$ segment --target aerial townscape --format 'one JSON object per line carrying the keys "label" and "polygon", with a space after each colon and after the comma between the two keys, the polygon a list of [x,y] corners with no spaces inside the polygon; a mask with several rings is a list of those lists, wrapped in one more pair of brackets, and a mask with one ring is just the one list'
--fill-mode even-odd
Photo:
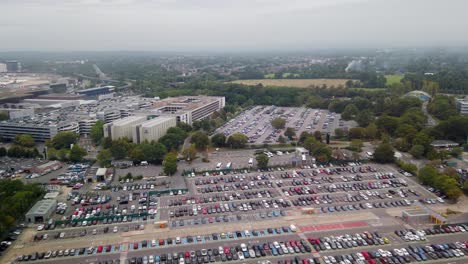
{"label": "aerial townscape", "polygon": [[468,1],[417,0],[290,0],[214,0],[85,0],[67,1],[49,0],[0,1],[0,264],[69,264],[398,264],[415,263],[468,264],[468,34]]}

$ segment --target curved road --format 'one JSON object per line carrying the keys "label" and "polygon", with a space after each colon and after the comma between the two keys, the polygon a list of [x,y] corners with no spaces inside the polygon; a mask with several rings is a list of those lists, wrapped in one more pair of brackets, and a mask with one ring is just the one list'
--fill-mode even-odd
{"label": "curved road", "polygon": [[438,123],[438,122],[433,116],[428,113],[427,108],[428,103],[427,101],[423,103],[422,108],[423,113],[427,116],[427,126],[429,127],[433,127],[437,125]]}

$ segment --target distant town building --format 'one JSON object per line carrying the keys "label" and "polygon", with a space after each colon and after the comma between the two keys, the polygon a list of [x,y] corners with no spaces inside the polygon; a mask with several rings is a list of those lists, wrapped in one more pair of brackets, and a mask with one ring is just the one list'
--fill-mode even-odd
{"label": "distant town building", "polygon": [[78,94],[91,97],[96,97],[102,95],[113,93],[113,92],[115,88],[114,86],[102,86],[104,87],[100,87],[85,89],[77,91],[77,95]]}
{"label": "distant town building", "polygon": [[7,72],[7,65],[4,63],[0,63],[0,73],[4,73]]}
{"label": "distant town building", "polygon": [[54,93],[65,93],[67,90],[67,84],[65,83],[53,83],[55,84],[50,84],[50,87]]}
{"label": "distant town building", "polygon": [[432,147],[437,148],[449,148],[458,147],[459,145],[458,143],[453,141],[447,140],[436,140],[431,143],[431,145]]}
{"label": "distant town building", "polygon": [[3,62],[5,63],[7,68],[7,72],[20,72],[21,68],[21,63],[15,60],[9,60],[11,61],[7,61]]}
{"label": "distant town building", "polygon": [[468,99],[466,98],[458,99],[457,97],[456,102],[456,106],[461,115],[462,113],[463,115],[468,114]]}

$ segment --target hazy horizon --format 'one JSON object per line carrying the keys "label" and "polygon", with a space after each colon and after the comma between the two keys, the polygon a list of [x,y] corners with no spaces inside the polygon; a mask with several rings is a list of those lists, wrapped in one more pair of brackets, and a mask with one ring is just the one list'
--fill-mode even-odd
{"label": "hazy horizon", "polygon": [[358,48],[447,47],[468,47],[468,35],[464,33],[468,27],[468,18],[464,13],[468,8],[468,1],[416,0],[412,1],[394,0],[299,0],[291,1],[269,0],[241,0],[233,1],[211,0],[0,0],[2,14],[0,18],[0,51],[215,51],[273,51]]}

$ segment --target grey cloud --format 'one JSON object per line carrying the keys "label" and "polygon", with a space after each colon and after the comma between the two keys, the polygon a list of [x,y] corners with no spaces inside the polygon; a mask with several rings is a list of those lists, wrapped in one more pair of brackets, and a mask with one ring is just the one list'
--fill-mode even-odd
{"label": "grey cloud", "polygon": [[458,0],[445,1],[440,0],[231,0],[51,0],[0,0],[2,11],[0,18],[0,50],[167,50],[178,49],[182,50],[265,49],[284,49],[336,47],[373,47],[451,45],[468,45],[468,35],[464,33],[468,27],[468,18],[463,12],[468,9],[468,1]]}

